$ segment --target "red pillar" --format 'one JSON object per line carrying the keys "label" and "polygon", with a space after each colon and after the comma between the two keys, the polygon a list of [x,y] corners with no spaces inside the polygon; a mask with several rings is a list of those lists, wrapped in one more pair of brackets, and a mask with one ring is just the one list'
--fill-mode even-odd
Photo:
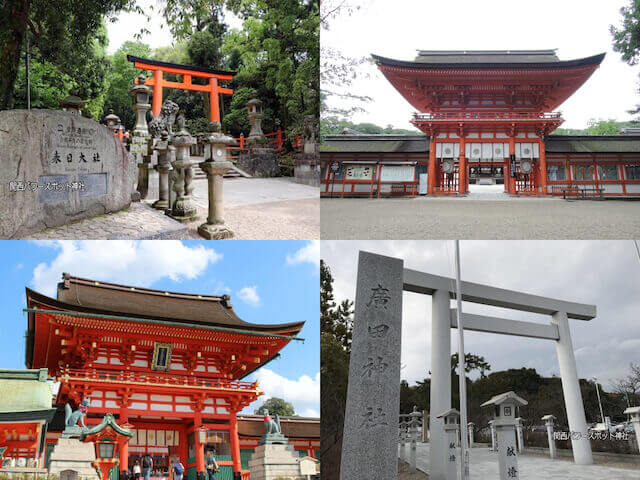
{"label": "red pillar", "polygon": [[467,163],[465,153],[465,140],[462,136],[460,139],[459,166],[458,191],[459,194],[463,194],[467,193]]}
{"label": "red pillar", "polygon": [[199,439],[199,430],[202,425],[201,415],[199,412],[194,415],[194,436],[195,444],[196,466],[197,478],[199,479],[205,477],[205,469],[204,448],[204,444],[201,443]]}
{"label": "red pillar", "polygon": [[428,169],[428,194],[433,196],[434,192],[434,188],[436,184],[436,150],[435,133],[433,133],[430,138],[429,160]]}
{"label": "red pillar", "polygon": [[160,113],[162,104],[163,88],[163,74],[162,70],[154,70],[154,84],[153,93],[152,108],[152,112],[155,117],[158,117]]}
{"label": "red pillar", "polygon": [[241,480],[241,462],[237,420],[236,412],[232,412],[230,416],[230,428],[229,432],[231,453],[232,457],[234,477],[234,480]]}
{"label": "red pillar", "polygon": [[211,77],[209,84],[210,90],[209,94],[210,98],[210,121],[220,121],[220,114],[218,92],[218,81],[216,77]]}
{"label": "red pillar", "polygon": [[187,437],[186,426],[179,430],[178,449],[180,461],[185,467],[187,466],[188,454]]}
{"label": "red pillar", "polygon": [[540,136],[539,143],[539,149],[540,171],[540,185],[542,189],[542,195],[548,195],[547,188],[547,171],[546,156],[544,138]]}
{"label": "red pillar", "polygon": [[[507,179],[508,181],[508,193],[513,194],[515,194],[515,178],[512,177],[511,172],[512,174],[510,167],[509,169],[509,175]],[[511,159],[511,155],[515,155],[515,138],[516,137],[512,136],[509,139],[509,149],[510,157]]]}
{"label": "red pillar", "polygon": [[[128,441],[124,441],[121,445],[118,453],[120,462],[120,472],[128,470]],[[123,426],[128,423],[128,411],[126,407],[122,406],[120,409],[119,418],[119,424],[125,428],[127,428]]]}

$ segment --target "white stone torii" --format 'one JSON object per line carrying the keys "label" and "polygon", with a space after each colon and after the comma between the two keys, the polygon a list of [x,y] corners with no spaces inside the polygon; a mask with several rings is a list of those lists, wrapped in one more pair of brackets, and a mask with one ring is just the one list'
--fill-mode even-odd
{"label": "white stone torii", "polygon": [[[446,479],[445,464],[447,446],[442,419],[436,415],[451,408],[450,345],[451,328],[457,328],[455,310],[450,309],[450,301],[455,295],[454,279],[403,268],[405,263],[400,259],[361,251],[359,256],[354,325],[341,460],[341,480],[368,480],[372,478],[397,479],[397,456],[398,424],[391,419],[398,419],[400,384],[400,358],[402,310],[402,291],[432,295],[431,363],[430,444],[430,480]],[[589,464],[593,461],[569,328],[568,319],[590,320],[596,317],[596,306],[570,302],[468,282],[461,282],[462,301],[549,315],[552,323],[545,325],[463,313],[461,319],[466,329],[471,330],[551,340],[555,341],[570,432],[580,433],[579,438],[571,438],[574,457],[576,464]]]}
{"label": "white stone torii", "polygon": [[[553,340],[555,341],[570,432],[581,433],[580,438],[571,438],[575,464],[593,464],[592,455],[570,333],[568,319],[590,320],[596,317],[596,306],[555,299],[463,281],[460,288],[463,301],[517,310],[551,315],[551,323],[546,325],[487,316],[463,313],[461,317],[465,329],[469,330]],[[450,328],[457,328],[456,310],[450,308],[450,299],[455,297],[454,279],[430,274],[404,268],[403,273],[403,291],[432,295],[431,397],[430,412],[439,412],[450,408],[451,389],[450,372]],[[446,443],[444,436],[439,433],[442,428],[442,421],[432,414],[430,420],[432,430],[430,450],[430,478],[437,480],[444,478]]]}

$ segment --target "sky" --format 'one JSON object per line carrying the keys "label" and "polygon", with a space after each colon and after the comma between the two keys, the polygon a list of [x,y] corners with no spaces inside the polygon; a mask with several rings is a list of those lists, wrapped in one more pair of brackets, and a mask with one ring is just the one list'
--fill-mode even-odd
{"label": "sky", "polygon": [[179,292],[209,294],[229,294],[235,311],[242,320],[254,323],[283,323],[307,321],[299,335],[305,342],[292,341],[280,352],[282,356],[247,377],[247,381],[257,380],[264,395],[245,409],[243,413],[252,413],[270,396],[280,397],[292,403],[297,414],[304,416],[319,416],[320,385],[319,380],[319,242],[270,241],[201,242],[197,241],[70,241],[48,242],[8,241],[0,242],[0,268],[5,272],[0,278],[0,303],[2,310],[0,321],[0,368],[23,369],[25,353],[24,335],[27,327],[26,314],[21,311],[26,305],[24,288],[29,287],[41,293],[55,297],[57,284],[63,272],[96,280]]}
{"label": "sky", "polygon": [[[163,4],[167,2],[163,0],[138,0],[138,5],[142,7],[149,19],[144,15],[126,12],[122,12],[115,16],[114,21],[107,21],[107,28],[109,39],[109,44],[107,50],[108,54],[113,54],[126,40],[135,41],[134,35],[139,33],[142,25],[150,31],[139,40],[148,45],[153,49],[160,47],[169,46],[173,44],[174,40],[166,23],[161,13]],[[242,24],[241,20],[230,12],[226,11],[224,17],[225,21],[230,28],[240,28]]]}
{"label": "sky", "polygon": [[[631,67],[622,61],[619,53],[613,52],[609,25],[621,23],[620,7],[630,4],[629,0],[538,0],[534,2],[506,0],[451,0],[447,1],[423,0],[396,0],[391,3],[384,0],[352,0],[349,4],[363,6],[351,15],[343,15],[331,21],[329,29],[321,32],[321,44],[354,58],[369,57],[371,53],[402,60],[414,60],[417,50],[479,50],[556,49],[560,60],[578,59],[606,52],[606,56],[600,67],[584,85],[559,108],[565,119],[564,128],[585,128],[590,118],[627,120],[631,117],[625,112],[640,102],[640,94],[636,93],[640,67]],[[383,126],[392,125],[397,128],[413,129],[409,121],[415,110],[395,89],[372,64],[362,68],[354,82],[352,93],[369,96],[374,100],[364,106],[366,112],[353,115],[354,122],[369,122]]]}
{"label": "sky", "polygon": [[[598,314],[592,321],[569,320],[579,378],[595,378],[608,390],[611,379],[627,376],[629,362],[640,363],[640,258],[632,241],[460,241],[462,280],[570,301],[595,305]],[[336,301],[355,298],[358,251],[362,250],[404,259],[403,267],[454,278],[454,241],[322,241],[321,257],[331,269]],[[547,340],[464,331],[465,352],[485,357],[494,372],[512,368],[534,368],[543,376],[560,375],[554,342]],[[405,292],[403,298],[402,357],[402,377],[412,384],[429,376],[431,343],[431,296]],[[551,323],[548,316],[463,302],[463,312],[489,315],[516,320]],[[451,329],[452,354],[457,351],[457,330]]]}

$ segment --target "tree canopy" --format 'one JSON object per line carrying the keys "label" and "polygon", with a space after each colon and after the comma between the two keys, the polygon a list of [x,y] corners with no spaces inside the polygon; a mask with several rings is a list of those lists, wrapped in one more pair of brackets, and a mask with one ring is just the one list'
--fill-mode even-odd
{"label": "tree canopy", "polygon": [[255,414],[264,415],[268,409],[269,415],[290,416],[295,416],[295,411],[293,405],[283,399],[276,397],[271,397],[262,404],[259,408],[255,410]]}
{"label": "tree canopy", "polygon": [[[87,108],[97,120],[112,108],[126,128],[132,128],[134,120],[130,90],[138,73],[126,59],[127,54],[169,62],[236,71],[236,75],[228,87],[234,89],[234,96],[222,96],[222,129],[235,136],[248,133],[249,127],[245,105],[254,89],[264,103],[263,130],[268,133],[280,128],[286,129],[290,137],[302,131],[304,116],[318,114],[319,64],[319,13],[317,0],[161,0],[159,12],[165,19],[174,38],[173,45],[154,50],[133,38],[127,41],[111,56],[106,55],[107,37],[105,23],[120,11],[144,13],[134,0],[100,0],[47,2],[43,0],[8,0],[0,4],[0,78],[0,109],[26,107],[26,77],[24,70],[27,34],[30,41],[30,73],[32,106],[36,108],[59,108],[58,102],[73,88],[77,95],[89,101]],[[165,90],[163,97],[179,104],[187,120],[187,125],[193,134],[202,133],[207,127],[208,94],[177,90]],[[241,28],[229,28],[224,17],[233,15],[242,22]]]}
{"label": "tree canopy", "polygon": [[[622,23],[620,27],[610,25],[610,32],[613,38],[613,46],[614,50],[622,54],[622,59],[630,65],[636,65],[640,60],[640,1],[636,0],[629,0],[629,5],[620,9],[622,17]],[[636,105],[629,113],[636,114],[640,113],[640,105]]]}

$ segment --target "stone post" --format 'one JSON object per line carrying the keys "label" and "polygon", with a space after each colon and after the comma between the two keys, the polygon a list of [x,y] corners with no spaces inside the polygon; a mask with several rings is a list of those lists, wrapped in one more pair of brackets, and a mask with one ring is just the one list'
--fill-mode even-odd
{"label": "stone post", "polygon": [[469,422],[468,425],[469,444],[469,448],[473,448],[474,446],[474,428],[475,424],[473,422]]}
{"label": "stone post", "polygon": [[583,465],[593,464],[592,454],[586,421],[575,359],[569,327],[567,313],[559,311],[552,315],[552,323],[558,326],[558,339],[556,343],[556,350],[560,369],[562,388],[564,396],[574,458],[575,463]]}
{"label": "stone post", "polygon": [[488,422],[490,427],[491,439],[491,446],[490,450],[495,452],[496,450],[497,452],[496,432],[494,422],[493,420]]}
{"label": "stone post", "polygon": [[207,221],[198,227],[199,234],[208,239],[224,239],[233,237],[233,231],[225,225],[224,216],[223,187],[223,175],[233,167],[227,156],[227,146],[237,145],[234,139],[221,133],[221,126],[219,122],[210,122],[210,128],[211,134],[204,138],[205,150],[205,161],[199,164],[200,168],[206,173],[208,184],[208,214]]}
{"label": "stone post", "polygon": [[417,445],[416,445],[418,434],[418,425],[419,419],[421,414],[417,411],[417,407],[414,405],[413,412],[409,414],[410,422],[411,436],[410,459],[409,463],[410,465],[410,473],[415,475],[416,471],[416,451]]}
{"label": "stone post", "polygon": [[352,346],[346,404],[340,475],[341,480],[369,480],[375,478],[397,480],[397,423],[400,393],[400,369],[403,275],[403,260],[365,252],[360,252],[359,257]]}
{"label": "stone post", "polygon": [[640,406],[633,407],[628,407],[623,413],[631,416],[631,421],[633,425],[638,449],[640,450]]}
{"label": "stone post", "polygon": [[422,414],[422,436],[421,440],[423,444],[429,441],[429,412],[423,409]]}
{"label": "stone post", "polygon": [[544,419],[547,432],[550,456],[553,460],[556,458],[556,449],[554,435],[554,421],[556,417],[550,414],[542,417],[542,421]]}
{"label": "stone post", "polygon": [[177,121],[180,131],[172,136],[172,144],[176,149],[176,159],[173,165],[173,170],[172,174],[173,180],[172,184],[176,197],[169,216],[181,222],[187,222],[195,219],[197,214],[197,208],[191,196],[194,188],[192,184],[193,176],[193,164],[190,157],[190,147],[197,142],[185,128],[185,122],[184,115],[180,114]]}
{"label": "stone post", "polygon": [[523,428],[523,426],[522,419],[519,417],[515,419],[516,421],[517,444],[518,448],[518,452],[521,453],[524,451]]}
{"label": "stone post", "polygon": [[446,480],[457,480],[457,451],[459,424],[459,412],[455,409],[450,409],[437,416],[443,420],[443,429],[445,434],[446,446],[447,447],[445,459],[445,474],[442,478]]}
{"label": "stone post", "polygon": [[169,203],[169,173],[172,169],[171,162],[172,156],[175,155],[175,148],[169,144],[169,135],[167,131],[163,130],[160,140],[157,141],[154,148],[157,153],[157,164],[154,168],[158,171],[159,181],[159,199],[152,204],[153,208],[160,210],[165,211],[171,207]]}

